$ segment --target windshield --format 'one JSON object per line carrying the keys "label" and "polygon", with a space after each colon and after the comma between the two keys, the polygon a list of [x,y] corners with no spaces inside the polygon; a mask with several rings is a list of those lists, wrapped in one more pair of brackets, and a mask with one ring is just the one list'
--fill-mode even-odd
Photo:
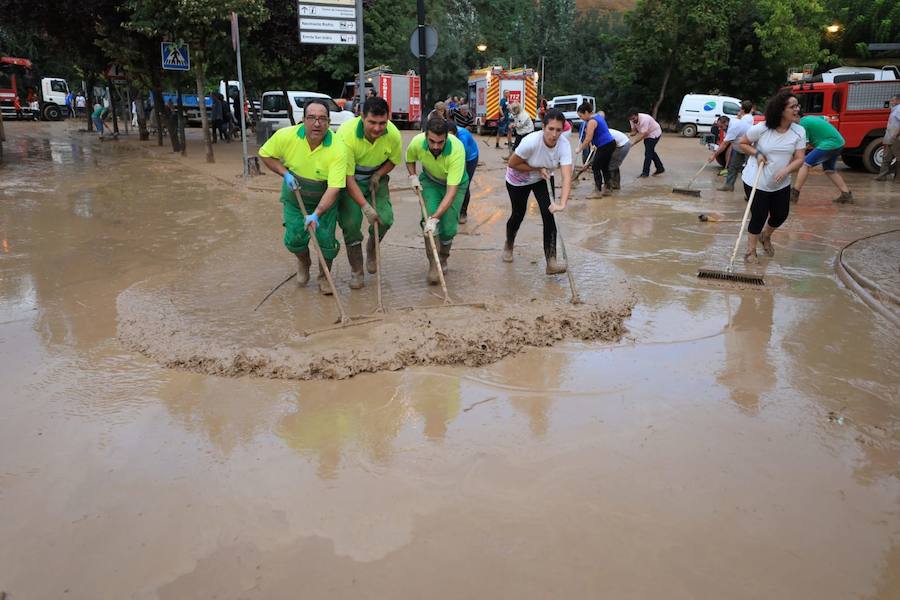
{"label": "windshield", "polygon": [[322,101],[327,105],[330,112],[339,112],[342,110],[329,98],[324,98],[300,96],[293,97],[293,100],[297,107],[303,109],[307,101],[312,100]]}

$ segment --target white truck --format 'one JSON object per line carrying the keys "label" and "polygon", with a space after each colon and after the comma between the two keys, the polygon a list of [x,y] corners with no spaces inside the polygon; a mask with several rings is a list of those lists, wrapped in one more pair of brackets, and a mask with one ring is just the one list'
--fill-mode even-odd
{"label": "white truck", "polygon": [[703,94],[688,94],[683,97],[678,113],[679,129],[682,136],[691,138],[696,136],[699,132],[708,132],[718,117],[723,115],[736,116],[740,109],[741,100],[734,97]]}
{"label": "white truck", "polygon": [[0,56],[0,105],[4,118],[15,118],[14,99],[18,94],[23,110],[28,110],[27,100],[30,93],[38,104],[38,115],[43,120],[59,120],[66,116],[66,97],[70,91],[65,79],[53,77],[35,78],[31,61],[23,58]]}

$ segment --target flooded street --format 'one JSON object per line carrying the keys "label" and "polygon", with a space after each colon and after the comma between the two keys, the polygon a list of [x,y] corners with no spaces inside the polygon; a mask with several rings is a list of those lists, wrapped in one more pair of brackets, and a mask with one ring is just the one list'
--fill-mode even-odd
{"label": "flooded street", "polygon": [[[441,304],[427,285],[416,199],[407,188],[393,191],[396,224],[384,241],[384,319],[335,332],[304,334],[331,325],[338,313],[333,300],[290,280],[254,312],[255,305],[296,266],[282,245],[281,210],[272,174],[241,182],[240,144],[216,145],[217,164],[206,166],[196,129],[185,161],[149,141],[100,142],[73,123],[8,123],[0,176],[0,344],[0,587],[7,599],[568,598],[890,599],[900,597],[900,370],[898,366],[900,183],[875,182],[870,174],[842,170],[857,204],[832,204],[836,191],[820,171],[813,173],[786,223],[773,237],[777,256],[753,267],[767,285],[751,287],[697,279],[697,269],[726,267],[745,205],[739,192],[718,192],[714,167],[697,178],[702,198],[675,196],[708,154],[696,141],[667,135],[658,148],[667,174],[637,181],[643,148],[633,149],[622,168],[622,190],[609,198],[588,198],[589,172],[559,221],[583,307],[571,307],[567,277],[544,275],[539,211],[532,200],[511,265],[499,258],[509,209],[500,151],[483,143],[468,220],[455,240],[447,282],[453,301],[486,306],[400,311],[404,307]],[[374,275],[352,293],[344,250],[335,260],[338,289],[350,314],[371,314],[376,304]],[[699,222],[700,213],[720,214],[726,222]]]}

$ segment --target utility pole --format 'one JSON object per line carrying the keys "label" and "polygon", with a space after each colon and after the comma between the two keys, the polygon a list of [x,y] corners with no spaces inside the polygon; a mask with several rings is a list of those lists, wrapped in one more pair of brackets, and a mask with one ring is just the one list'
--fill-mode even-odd
{"label": "utility pole", "polygon": [[363,115],[363,107],[365,100],[365,58],[364,41],[363,18],[363,4],[362,0],[356,0],[357,41],[358,49],[358,71],[359,75],[358,88],[358,104],[359,114]]}
{"label": "utility pole", "polygon": [[426,57],[425,9],[424,0],[417,0],[417,8],[419,52],[418,57],[419,63],[421,113],[420,123],[424,132],[426,123],[424,117],[428,112],[427,91],[426,74],[427,76]]}

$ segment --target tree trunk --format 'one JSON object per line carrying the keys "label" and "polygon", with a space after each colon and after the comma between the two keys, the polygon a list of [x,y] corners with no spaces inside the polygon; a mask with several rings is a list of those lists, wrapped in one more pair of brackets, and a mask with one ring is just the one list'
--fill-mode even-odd
{"label": "tree trunk", "polygon": [[155,110],[158,146],[164,146],[163,137],[162,114],[164,107],[161,86],[161,80],[159,74],[155,69],[151,69],[151,80],[152,88],[151,92],[153,96],[153,105]]}
{"label": "tree trunk", "polygon": [[286,105],[288,118],[292,126],[297,124],[296,123],[294,118],[293,107],[290,102],[290,100],[287,91],[283,84],[282,85],[281,89]]}
{"label": "tree trunk", "polygon": [[137,94],[137,90],[133,84],[129,80],[130,94],[135,107],[135,111],[137,118],[139,133],[139,140],[144,141],[149,140],[149,131],[147,127],[146,116],[144,110],[144,105],[143,98]]}
{"label": "tree trunk", "polygon": [[205,100],[205,80],[203,72],[203,66],[201,61],[202,51],[196,55],[194,68],[196,79],[197,94],[203,132],[206,145],[206,161],[213,164],[215,161],[212,144],[212,140]]}
{"label": "tree trunk", "polygon": [[87,81],[88,90],[85,90],[85,115],[87,123],[87,132],[94,132],[92,117],[93,107],[95,101],[94,94],[95,78],[91,75]]}
{"label": "tree trunk", "polygon": [[661,85],[658,98],[653,106],[652,113],[653,120],[657,120],[657,116],[658,110],[664,98],[670,76],[673,69],[674,60],[670,50],[670,53],[664,73],[664,77]]}

